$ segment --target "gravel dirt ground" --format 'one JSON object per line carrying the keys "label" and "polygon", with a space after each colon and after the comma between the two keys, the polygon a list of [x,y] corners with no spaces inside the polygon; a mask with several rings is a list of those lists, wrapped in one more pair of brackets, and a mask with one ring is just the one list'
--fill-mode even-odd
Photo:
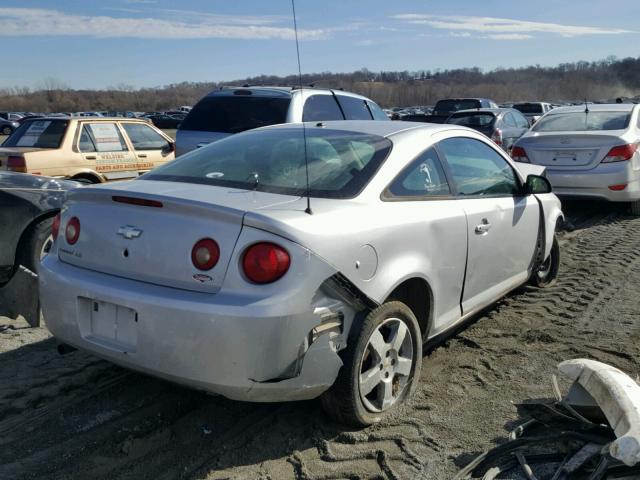
{"label": "gravel dirt ground", "polygon": [[283,404],[246,404],[213,397],[119,368],[80,351],[60,357],[46,328],[28,329],[23,321],[0,318],[0,396],[0,479],[277,479],[447,479],[480,452],[503,440],[517,418],[513,403],[529,398],[552,396],[550,377],[559,361],[583,356],[613,364],[635,377],[640,373],[640,298],[640,219],[627,216],[621,208],[591,203],[575,203],[564,206],[573,227],[559,234],[562,258],[559,282],[548,289],[539,290],[523,287],[473,319],[471,323],[429,349],[425,355],[420,387],[409,403],[379,425],[362,430],[348,430],[328,420],[317,401]]}

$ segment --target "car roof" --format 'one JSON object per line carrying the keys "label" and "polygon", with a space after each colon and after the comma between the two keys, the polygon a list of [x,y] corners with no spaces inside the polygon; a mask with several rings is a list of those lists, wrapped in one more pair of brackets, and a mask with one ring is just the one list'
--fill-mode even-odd
{"label": "car roof", "polygon": [[487,98],[479,97],[452,97],[450,98],[446,98],[439,100],[438,101],[438,102],[443,101],[454,101],[473,100],[482,101],[493,102],[493,100]]}
{"label": "car roof", "polygon": [[282,86],[226,86],[210,92],[205,97],[218,96],[244,96],[234,93],[238,91],[247,91],[251,92],[250,96],[290,97],[297,91],[303,91],[319,93],[333,93],[365,99],[369,98],[355,93],[335,88],[319,88],[308,86],[301,86],[303,87],[293,86],[288,87]]}
{"label": "car roof", "polygon": [[551,103],[547,102],[532,101],[530,102],[517,102],[513,104],[514,106],[519,105],[548,105]]}
{"label": "car roof", "polygon": [[[468,131],[467,128],[457,126],[449,124],[438,124],[414,122],[396,121],[351,120],[333,120],[335,121],[311,122],[305,122],[304,125],[306,129],[316,129],[320,123],[322,127],[328,129],[362,133],[375,135],[383,137],[388,137],[409,130],[414,130],[421,129],[426,131],[432,133],[454,129],[458,129]],[[303,124],[299,123],[293,123],[281,124],[264,127],[260,129],[279,129],[294,128],[301,129]]]}
{"label": "car roof", "polygon": [[[615,103],[611,104],[588,104],[588,111],[610,111],[631,112],[636,106],[636,104],[618,104]],[[562,107],[558,107],[548,112],[548,115],[554,114],[584,112],[585,110],[585,104],[570,106]]]}
{"label": "car roof", "polygon": [[492,113],[497,114],[505,112],[511,112],[516,109],[510,108],[503,108],[505,107],[493,108],[486,107],[482,108],[466,109],[457,111],[452,114],[452,116],[462,113],[471,113],[475,112],[486,113]]}

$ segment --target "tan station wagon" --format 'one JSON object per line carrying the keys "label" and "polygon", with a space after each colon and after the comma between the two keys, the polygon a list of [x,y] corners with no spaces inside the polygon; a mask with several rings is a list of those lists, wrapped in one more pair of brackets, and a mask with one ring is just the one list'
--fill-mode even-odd
{"label": "tan station wagon", "polygon": [[171,138],[144,120],[113,118],[44,117],[31,120],[21,125],[0,147],[0,169],[46,176],[80,179],[94,183],[135,177],[175,158],[175,144]]}

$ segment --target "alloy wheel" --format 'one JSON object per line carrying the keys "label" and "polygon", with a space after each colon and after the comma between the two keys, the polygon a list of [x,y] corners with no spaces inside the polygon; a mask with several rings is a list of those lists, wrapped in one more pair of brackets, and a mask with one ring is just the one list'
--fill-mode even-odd
{"label": "alloy wheel", "polygon": [[359,389],[362,402],[369,411],[380,412],[388,409],[396,403],[409,383],[414,359],[413,343],[410,330],[402,320],[397,318],[389,318],[377,327],[370,336],[365,350],[361,359],[359,373]]}

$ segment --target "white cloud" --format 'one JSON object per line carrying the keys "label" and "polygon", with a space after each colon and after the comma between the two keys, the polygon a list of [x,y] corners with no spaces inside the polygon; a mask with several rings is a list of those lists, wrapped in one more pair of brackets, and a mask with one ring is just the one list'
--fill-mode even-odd
{"label": "white cloud", "polygon": [[631,33],[636,33],[629,30],[613,28],[566,25],[554,23],[535,22],[522,20],[488,17],[458,16],[444,16],[410,13],[393,15],[392,18],[411,24],[427,26],[438,29],[485,33],[494,35],[515,34],[523,35],[534,33],[544,33],[555,34],[565,37],[572,37],[586,35],[609,35]]}
{"label": "white cloud", "polygon": [[[293,28],[267,25],[265,21],[260,21],[259,17],[225,16],[218,15],[213,18],[202,18],[191,22],[172,19],[74,15],[56,10],[31,8],[0,8],[0,36],[71,36],[120,37],[158,39],[193,39],[214,38],[237,39],[280,39],[293,40],[295,36]],[[324,38],[336,29],[299,29],[298,33],[301,40],[315,40]]]}
{"label": "white cloud", "polygon": [[453,37],[463,37],[461,38],[471,37],[471,34],[468,32],[455,32],[451,31],[453,32],[449,32],[449,35]]}
{"label": "white cloud", "polygon": [[158,13],[166,15],[175,20],[187,21],[188,22],[201,20],[210,23],[233,25],[268,25],[280,22],[292,22],[291,17],[275,16],[237,16],[222,14],[216,14],[205,12],[191,10],[169,9],[156,10]]}
{"label": "white cloud", "polygon": [[514,33],[512,34],[506,33],[504,34],[493,34],[487,35],[482,38],[485,38],[495,40],[525,40],[533,38],[533,36],[528,34],[518,34]]}

